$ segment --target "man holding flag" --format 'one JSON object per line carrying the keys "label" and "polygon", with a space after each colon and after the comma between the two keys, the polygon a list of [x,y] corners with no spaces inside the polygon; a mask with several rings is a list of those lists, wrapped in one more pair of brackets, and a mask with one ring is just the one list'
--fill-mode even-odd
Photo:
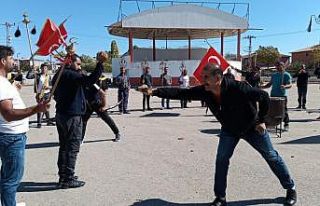
{"label": "man holding flag", "polygon": [[[161,98],[177,99],[200,100],[205,101],[210,110],[221,124],[221,130],[218,148],[216,158],[214,192],[216,197],[211,206],[227,206],[226,195],[227,177],[230,159],[236,146],[241,139],[243,139],[259,152],[266,161],[273,172],[278,178],[283,188],[287,190],[287,194],[285,201],[285,205],[294,205],[297,200],[297,195],[295,189],[295,185],[284,162],[279,154],[273,147],[265,125],[265,119],[269,106],[269,97],[267,92],[257,88],[253,88],[248,84],[228,78],[223,77],[223,68],[221,59],[215,55],[216,63],[207,63],[211,55],[207,58],[204,58],[206,66],[197,68],[202,71],[196,75],[201,78],[202,85],[188,89],[174,88],[160,88],[153,90],[145,87],[137,89],[150,95],[157,96]],[[259,104],[259,110],[257,107],[257,101]],[[220,65],[216,64],[220,62]]]}
{"label": "man holding flag", "polygon": [[[84,87],[92,85],[98,80],[103,70],[103,64],[107,59],[107,55],[104,51],[97,54],[97,65],[94,71],[88,76],[81,73],[81,59],[78,55],[74,54],[71,57],[71,65],[66,65],[62,73],[56,89],[54,93],[54,98],[56,102],[56,124],[59,136],[59,146],[58,165],[59,183],[61,187],[65,189],[70,188],[80,187],[84,186],[85,182],[78,180],[75,175],[75,168],[77,156],[79,151],[82,138],[82,129],[83,125],[82,121],[82,117],[85,113],[86,109],[86,102],[84,94]],[[52,81],[54,85],[58,78],[60,72],[57,72]]]}

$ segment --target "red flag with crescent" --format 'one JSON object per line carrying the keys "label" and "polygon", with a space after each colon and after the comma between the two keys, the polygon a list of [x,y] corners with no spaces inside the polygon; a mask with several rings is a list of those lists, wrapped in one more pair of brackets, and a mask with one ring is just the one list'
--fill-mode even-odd
{"label": "red flag with crescent", "polygon": [[65,28],[63,23],[59,25],[59,27],[52,21],[49,19],[47,19],[42,30],[38,41],[36,44],[39,47],[36,53],[38,55],[42,56],[46,56],[50,54],[55,50],[59,48],[61,44],[65,44],[64,41],[67,37],[67,32]]}
{"label": "red flag with crescent", "polygon": [[202,59],[199,65],[193,74],[197,80],[201,82],[201,73],[206,64],[210,62],[210,63],[214,63],[219,65],[222,71],[225,71],[230,65],[224,58],[224,57],[217,52],[214,48],[210,47],[206,54],[205,55]]}

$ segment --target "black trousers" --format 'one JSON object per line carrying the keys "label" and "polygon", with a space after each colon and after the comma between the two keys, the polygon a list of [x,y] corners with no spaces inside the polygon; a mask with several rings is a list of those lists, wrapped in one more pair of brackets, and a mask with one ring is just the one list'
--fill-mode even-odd
{"label": "black trousers", "polygon": [[299,86],[298,89],[298,105],[299,107],[304,106],[304,108],[306,104],[307,90],[307,85],[305,86]]}
{"label": "black trousers", "polygon": [[56,113],[56,124],[59,136],[59,152],[57,165],[59,170],[58,173],[60,177],[68,180],[74,178],[75,168],[76,162],[78,153],[79,153],[82,135],[82,129],[83,125],[81,116],[75,116]]}
{"label": "black trousers", "polygon": [[83,121],[82,136],[82,140],[84,139],[87,125],[87,123],[90,118],[90,117],[94,111],[95,111],[102,120],[110,127],[114,134],[118,134],[119,132],[119,130],[117,126],[113,120],[109,115],[107,111],[102,111],[102,112],[99,110],[100,106],[99,104],[92,104],[88,105],[87,103],[86,112],[84,116],[83,114]]}
{"label": "black trousers", "polygon": [[186,99],[182,99],[180,100],[181,108],[187,108],[187,104],[188,100]]}
{"label": "black trousers", "polygon": [[121,102],[119,105],[119,112],[125,112],[127,111],[128,103],[129,93],[129,89],[121,90],[119,88],[118,93],[118,102],[122,101]]}
{"label": "black trousers", "polygon": [[151,108],[150,105],[150,95],[143,94],[143,110],[145,110],[145,105],[147,102],[147,108],[150,109]]}
{"label": "black trousers", "polygon": [[[37,113],[37,123],[40,124],[41,124],[43,119],[42,118],[43,113]],[[50,116],[49,111],[48,111],[44,112],[44,113],[47,121],[50,122]],[[45,93],[43,98],[44,100],[48,100],[50,95],[50,93]]]}

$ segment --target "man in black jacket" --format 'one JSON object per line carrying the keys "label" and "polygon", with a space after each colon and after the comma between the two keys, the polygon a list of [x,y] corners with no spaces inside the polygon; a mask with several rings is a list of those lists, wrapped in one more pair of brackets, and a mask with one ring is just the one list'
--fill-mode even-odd
{"label": "man in black jacket", "polygon": [[294,75],[293,74],[293,78],[297,77],[298,98],[298,105],[297,109],[306,109],[306,101],[308,84],[308,80],[310,76],[308,72],[306,69],[304,64],[302,64],[301,67],[298,72]]}
{"label": "man in black jacket", "polygon": [[[144,73],[141,75],[140,80],[140,84],[142,85],[146,85],[149,87],[147,88],[152,88],[152,76],[150,74],[150,67],[146,67],[145,69],[144,67]],[[147,110],[152,111],[152,108],[150,106],[150,95],[146,94],[143,94],[143,113],[145,110],[145,105],[147,101]]]}
{"label": "man in black jacket", "polygon": [[[81,61],[80,57],[74,54],[71,58],[71,64],[66,66],[62,72],[60,80],[54,94],[54,98],[56,102],[56,124],[59,136],[59,150],[58,163],[59,184],[63,189],[70,188],[80,187],[84,186],[85,182],[78,180],[77,176],[75,176],[75,167],[77,156],[78,155],[82,138],[82,129],[83,125],[82,120],[82,115],[84,115],[86,110],[86,105],[84,91],[85,86],[93,85],[99,78],[103,70],[103,62],[107,60],[107,56],[104,52],[100,52],[97,56],[98,63],[94,71],[88,76],[81,73]],[[59,72],[53,77],[52,84],[54,85],[58,77]]]}
{"label": "man in black jacket", "polygon": [[[99,117],[111,128],[115,136],[114,142],[115,141],[116,142],[120,141],[120,135],[118,127],[108,113],[109,112],[102,107],[106,106],[103,104],[103,100],[102,98],[106,99],[106,92],[107,88],[105,88],[105,92],[99,83],[97,82],[95,85],[88,87],[85,88],[85,95],[87,103],[86,106],[86,111],[84,115],[83,116],[83,122],[82,139],[82,143],[85,136],[86,129],[88,120],[89,120],[93,112],[96,112]],[[103,97],[100,96],[102,95]]]}
{"label": "man in black jacket", "polygon": [[[245,83],[233,80],[229,78],[224,78],[219,66],[209,63],[205,67],[202,73],[202,80],[203,84],[189,89],[169,88],[160,88],[153,90],[144,88],[140,91],[163,98],[178,99],[185,98],[191,100],[204,100],[207,104],[209,108],[222,125],[216,160],[216,164],[214,192],[216,197],[212,205],[215,206],[227,206],[226,199],[227,176],[230,159],[236,146],[241,138],[248,142],[254,148],[258,151],[267,162],[272,171],[278,178],[283,188],[287,190],[287,195],[285,200],[285,204],[292,205],[296,204],[297,196],[294,183],[284,162],[278,153],[273,147],[264,122],[269,106],[269,98],[268,93],[257,88],[254,88]],[[257,102],[259,105],[259,111],[257,108]]]}

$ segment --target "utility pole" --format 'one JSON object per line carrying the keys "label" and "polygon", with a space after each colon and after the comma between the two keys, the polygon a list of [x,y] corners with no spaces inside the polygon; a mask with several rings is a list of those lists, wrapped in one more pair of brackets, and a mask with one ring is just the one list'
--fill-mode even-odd
{"label": "utility pole", "polygon": [[252,39],[256,38],[256,37],[252,35],[247,35],[249,36],[244,37],[244,39],[248,39],[249,41],[249,47],[248,56],[249,68],[252,68],[252,61],[251,57],[252,47]]}
{"label": "utility pole", "polygon": [[11,45],[11,41],[12,39],[10,33],[10,28],[14,26],[16,24],[12,23],[14,24],[8,22],[4,22],[6,23],[0,24],[6,27],[6,46],[10,46]]}

